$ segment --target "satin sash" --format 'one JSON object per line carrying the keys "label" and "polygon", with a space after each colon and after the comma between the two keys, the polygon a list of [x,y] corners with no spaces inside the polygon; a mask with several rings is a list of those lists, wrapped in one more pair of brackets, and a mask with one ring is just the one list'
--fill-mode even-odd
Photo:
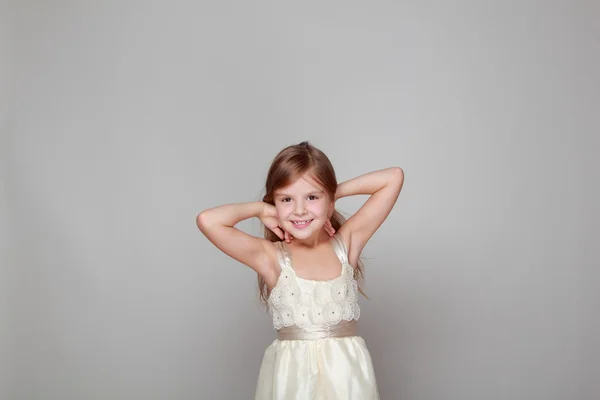
{"label": "satin sash", "polygon": [[295,326],[284,327],[277,331],[277,340],[313,340],[337,337],[357,336],[357,321],[353,320],[349,321],[343,321],[333,326],[302,328]]}

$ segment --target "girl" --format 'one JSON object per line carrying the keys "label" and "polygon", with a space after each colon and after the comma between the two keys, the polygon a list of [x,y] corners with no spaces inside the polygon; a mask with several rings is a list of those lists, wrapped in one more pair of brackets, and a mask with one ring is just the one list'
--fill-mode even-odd
{"label": "girl", "polygon": [[[266,349],[259,374],[255,399],[289,399],[366,400],[379,398],[371,358],[364,341],[355,331],[360,312],[357,302],[363,270],[359,257],[364,246],[390,213],[402,188],[404,178],[402,168],[390,168],[365,174],[338,185],[333,167],[325,154],[307,142],[282,149],[273,161],[266,180],[266,194],[261,202],[224,205],[201,212],[197,217],[197,224],[202,233],[220,250],[257,272],[261,297],[266,304],[278,338]],[[336,199],[357,194],[371,195],[364,205],[346,221],[334,208]],[[238,222],[253,217],[259,218],[265,226],[265,239],[249,235],[234,227]]]}

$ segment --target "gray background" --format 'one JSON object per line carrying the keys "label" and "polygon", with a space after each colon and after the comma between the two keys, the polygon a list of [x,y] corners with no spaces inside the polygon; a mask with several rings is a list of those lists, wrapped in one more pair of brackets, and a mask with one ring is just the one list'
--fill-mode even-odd
{"label": "gray background", "polygon": [[[307,139],[329,154],[341,181],[385,166],[402,166],[407,180],[395,209],[364,251],[369,300],[362,301],[361,331],[371,351],[383,399],[524,399],[598,399],[598,246],[600,70],[598,1],[423,2],[419,1],[323,2],[309,1],[155,2],[129,1],[15,1],[1,4],[1,190],[0,385],[2,399],[252,399],[262,353],[275,336],[258,301],[254,273],[216,250],[194,226],[197,212],[217,204],[258,200],[269,163],[281,147]],[[363,203],[364,197],[340,200],[338,208],[349,215]],[[259,221],[246,221],[240,227],[258,235]]]}

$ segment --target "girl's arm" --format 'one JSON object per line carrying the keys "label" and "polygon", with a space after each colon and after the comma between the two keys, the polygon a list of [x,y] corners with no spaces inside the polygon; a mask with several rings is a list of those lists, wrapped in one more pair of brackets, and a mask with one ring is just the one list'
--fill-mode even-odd
{"label": "girl's arm", "polygon": [[398,167],[393,167],[368,173],[339,184],[336,193],[336,200],[343,197],[362,194],[371,195],[364,205],[340,227],[339,232],[347,241],[351,260],[357,260],[367,242],[388,216],[395,204],[403,185],[404,179],[404,174],[402,169]]}
{"label": "girl's arm", "polygon": [[234,227],[238,222],[254,217],[260,218],[263,223],[274,231],[281,238],[283,233],[277,231],[275,213],[275,207],[265,202],[251,202],[247,203],[228,204],[202,211],[196,218],[197,225],[201,232],[218,248],[226,254],[253,269],[267,280],[275,269],[272,260],[277,258],[272,243],[265,239],[250,235]]}

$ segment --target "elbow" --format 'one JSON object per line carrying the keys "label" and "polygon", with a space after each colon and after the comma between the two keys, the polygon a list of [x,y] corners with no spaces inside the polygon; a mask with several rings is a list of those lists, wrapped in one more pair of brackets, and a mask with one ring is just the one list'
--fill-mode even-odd
{"label": "elbow", "polygon": [[206,211],[202,211],[197,215],[196,220],[196,224],[199,230],[203,232],[207,229],[210,224],[210,217],[208,212]]}
{"label": "elbow", "polygon": [[389,169],[392,176],[392,180],[396,183],[401,185],[403,183],[404,179],[404,172],[402,168],[398,167],[393,167]]}
{"label": "elbow", "polygon": [[404,180],[404,173],[401,167],[393,167],[389,169],[390,175],[390,179],[388,184],[391,188],[392,186],[396,192],[399,193],[402,189],[403,184]]}

